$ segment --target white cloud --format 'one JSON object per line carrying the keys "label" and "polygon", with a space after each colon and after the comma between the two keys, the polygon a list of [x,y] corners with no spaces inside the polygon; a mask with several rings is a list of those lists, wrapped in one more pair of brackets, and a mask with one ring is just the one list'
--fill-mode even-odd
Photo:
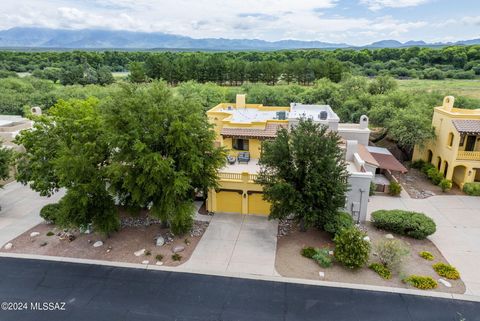
{"label": "white cloud", "polygon": [[375,11],[380,10],[384,8],[400,8],[417,6],[428,2],[431,0],[360,0],[360,3],[367,6],[370,10]]}

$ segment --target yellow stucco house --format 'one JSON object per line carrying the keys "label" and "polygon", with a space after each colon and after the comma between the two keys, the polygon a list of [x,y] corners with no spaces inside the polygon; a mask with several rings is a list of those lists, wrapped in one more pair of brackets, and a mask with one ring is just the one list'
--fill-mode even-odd
{"label": "yellow stucco house", "polygon": [[455,184],[462,188],[465,183],[470,182],[480,182],[480,109],[473,110],[454,108],[454,96],[448,96],[444,98],[442,106],[434,108],[434,113],[432,121],[432,125],[435,129],[436,138],[422,146],[415,146],[412,160],[424,160],[436,166],[439,171],[443,173],[445,178],[452,180]]}
{"label": "yellow stucco house", "polygon": [[372,157],[364,146],[368,145],[370,131],[368,127],[368,116],[362,115],[358,124],[341,124],[338,117],[328,105],[306,105],[292,102],[289,107],[269,106],[264,106],[260,104],[246,104],[245,95],[237,95],[236,103],[222,103],[207,111],[207,116],[210,123],[214,125],[217,146],[225,147],[230,157],[226,164],[219,172],[219,187],[208,191],[206,206],[208,211],[218,212],[266,215],[270,214],[270,204],[263,199],[263,189],[261,185],[254,183],[260,168],[258,162],[261,152],[261,144],[263,140],[272,139],[276,137],[279,127],[290,128],[298,123],[300,118],[309,118],[326,126],[331,130],[337,131],[343,139],[341,148],[344,148],[349,174],[349,182],[351,187],[346,199],[345,209],[351,212],[355,219],[361,221],[365,219],[370,183],[375,175],[375,169],[369,161]]}

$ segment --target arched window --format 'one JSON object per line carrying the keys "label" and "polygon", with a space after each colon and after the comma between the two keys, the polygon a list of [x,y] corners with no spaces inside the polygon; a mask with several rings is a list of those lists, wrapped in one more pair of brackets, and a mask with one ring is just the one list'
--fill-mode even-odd
{"label": "arched window", "polygon": [[449,133],[447,142],[449,147],[452,147],[454,138],[454,134],[452,132],[450,133]]}

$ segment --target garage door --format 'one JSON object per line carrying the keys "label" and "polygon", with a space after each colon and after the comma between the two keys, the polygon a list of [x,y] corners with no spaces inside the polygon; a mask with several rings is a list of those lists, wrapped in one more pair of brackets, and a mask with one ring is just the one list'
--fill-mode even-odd
{"label": "garage door", "polygon": [[216,196],[217,198],[217,212],[237,213],[241,213],[242,209],[242,194],[238,192],[234,191],[219,191]]}
{"label": "garage door", "polygon": [[270,213],[270,203],[264,200],[263,201],[262,195],[264,194],[258,193],[253,193],[249,195],[248,208],[248,214],[263,215],[269,215]]}

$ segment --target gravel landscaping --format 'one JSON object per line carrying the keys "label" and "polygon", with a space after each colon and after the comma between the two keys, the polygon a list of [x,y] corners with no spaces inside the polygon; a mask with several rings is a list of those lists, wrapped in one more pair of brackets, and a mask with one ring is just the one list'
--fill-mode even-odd
{"label": "gravel landscaping", "polygon": [[208,226],[208,222],[195,221],[192,230],[188,234],[181,236],[175,236],[167,229],[162,227],[158,220],[148,217],[144,212],[141,216],[133,218],[124,216],[121,222],[121,229],[108,238],[96,233],[82,233],[78,230],[72,230],[66,231],[57,227],[53,224],[41,223],[10,241],[11,246],[1,248],[0,252],[33,254],[101,260],[133,263],[154,264],[169,266],[178,266],[188,260],[202,236]]}
{"label": "gravel landscaping", "polygon": [[[312,228],[306,232],[301,232],[296,228],[288,228],[289,232],[285,233],[285,222],[279,225],[279,232],[275,266],[276,270],[281,276],[338,282],[364,284],[415,289],[413,287],[400,281],[406,276],[415,275],[430,276],[438,282],[438,287],[432,291],[455,293],[465,293],[465,285],[461,279],[455,280],[446,279],[452,287],[448,287],[438,279],[442,278],[433,270],[432,265],[439,262],[448,263],[433,243],[429,239],[419,240],[393,234],[394,238],[403,241],[411,253],[407,257],[400,274],[394,274],[390,280],[385,280],[367,267],[351,270],[346,268],[335,261],[331,267],[323,268],[313,260],[302,256],[300,251],[305,247],[313,247],[334,249],[334,244],[329,234]],[[372,244],[387,239],[387,235],[392,233],[380,230],[368,223],[361,228],[367,232]],[[433,254],[435,260],[429,261],[419,256],[421,251],[427,251]],[[378,262],[372,248],[370,263]]]}

